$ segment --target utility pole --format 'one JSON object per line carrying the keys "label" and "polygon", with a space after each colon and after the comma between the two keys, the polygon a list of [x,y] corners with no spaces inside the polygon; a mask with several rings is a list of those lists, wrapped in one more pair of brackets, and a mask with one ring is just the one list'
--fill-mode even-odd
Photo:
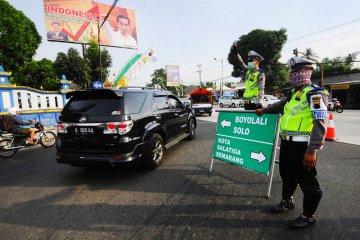
{"label": "utility pole", "polygon": [[201,76],[201,71],[202,73],[201,66],[203,65],[198,64],[200,65],[197,65],[199,69],[197,72],[199,73],[200,89],[202,87]]}
{"label": "utility pole", "polygon": [[213,59],[216,61],[221,62],[222,71],[221,80],[220,87],[220,91],[221,97],[223,94],[223,71],[224,73],[223,68],[223,61],[224,59],[219,60],[216,58]]}

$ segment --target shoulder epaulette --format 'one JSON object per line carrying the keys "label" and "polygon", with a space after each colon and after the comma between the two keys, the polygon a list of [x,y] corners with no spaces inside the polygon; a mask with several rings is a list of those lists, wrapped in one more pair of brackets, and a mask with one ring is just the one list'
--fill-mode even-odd
{"label": "shoulder epaulette", "polygon": [[309,93],[315,92],[324,91],[324,89],[317,85],[313,83],[309,86],[313,88],[313,89],[308,92]]}

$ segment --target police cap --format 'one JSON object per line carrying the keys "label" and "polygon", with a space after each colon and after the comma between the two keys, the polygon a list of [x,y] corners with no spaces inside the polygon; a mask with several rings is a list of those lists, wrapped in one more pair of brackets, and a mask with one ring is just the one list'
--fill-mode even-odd
{"label": "police cap", "polygon": [[252,50],[248,52],[248,58],[251,60],[257,59],[257,60],[261,61],[265,60],[264,59],[261,55],[256,52]]}
{"label": "police cap", "polygon": [[288,60],[288,64],[291,69],[291,72],[297,71],[301,69],[313,69],[312,65],[316,63],[315,62],[311,60],[305,58],[299,57],[295,56],[297,57],[292,57]]}

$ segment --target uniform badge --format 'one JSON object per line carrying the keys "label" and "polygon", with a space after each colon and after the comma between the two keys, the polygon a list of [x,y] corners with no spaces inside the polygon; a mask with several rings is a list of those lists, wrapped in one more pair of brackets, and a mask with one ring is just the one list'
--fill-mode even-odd
{"label": "uniform badge", "polygon": [[323,98],[321,94],[317,94],[310,96],[310,107],[313,114],[313,118],[316,119],[326,119],[327,115],[327,108],[323,100]]}

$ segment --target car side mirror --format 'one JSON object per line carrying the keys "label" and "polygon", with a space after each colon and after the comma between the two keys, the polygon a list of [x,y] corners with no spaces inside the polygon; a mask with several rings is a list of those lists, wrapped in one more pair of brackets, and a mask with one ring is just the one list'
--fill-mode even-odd
{"label": "car side mirror", "polygon": [[191,106],[189,102],[184,102],[185,109],[186,108],[190,108]]}

